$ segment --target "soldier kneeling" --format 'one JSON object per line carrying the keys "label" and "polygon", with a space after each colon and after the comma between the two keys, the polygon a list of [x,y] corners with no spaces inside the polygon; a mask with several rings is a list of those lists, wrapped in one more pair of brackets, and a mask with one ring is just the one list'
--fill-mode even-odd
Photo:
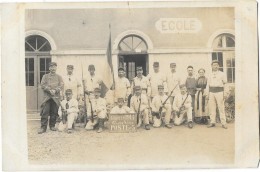
{"label": "soldier kneeling", "polygon": [[142,94],[141,93],[141,88],[140,86],[136,86],[134,87],[135,93],[135,95],[131,97],[130,105],[131,109],[135,111],[137,113],[138,119],[137,127],[140,127],[142,125],[142,121],[144,123],[145,127],[146,130],[150,130],[149,122],[148,109],[149,108],[148,104],[148,100],[146,95]]}
{"label": "soldier kneeling", "polygon": [[175,115],[174,122],[175,125],[180,125],[186,121],[187,118],[188,122],[188,127],[191,128],[193,127],[192,116],[192,104],[191,106],[192,101],[191,97],[187,92],[186,86],[183,84],[184,85],[180,85],[181,93],[182,94],[178,94],[174,99],[173,104],[173,110]]}
{"label": "soldier kneeling", "polygon": [[97,132],[99,133],[103,131],[105,119],[107,118],[106,103],[105,99],[100,97],[101,93],[101,89],[99,88],[95,88],[94,90],[94,94],[95,98],[91,100],[89,98],[89,105],[87,111],[88,120],[87,124],[85,128],[87,130],[94,130],[94,126],[98,125],[98,130]]}
{"label": "soldier kneeling", "polygon": [[159,94],[154,97],[151,104],[153,119],[154,122],[153,127],[160,127],[162,122],[162,117],[164,117],[165,126],[170,129],[173,127],[170,124],[171,111],[171,107],[170,100],[169,101],[168,96],[165,95],[164,90],[164,86],[162,85],[158,85],[158,90]]}
{"label": "soldier kneeling", "polygon": [[63,131],[67,126],[67,132],[70,133],[71,133],[74,126],[75,121],[77,118],[79,110],[78,109],[78,101],[72,97],[73,94],[71,89],[67,89],[65,92],[66,99],[65,99],[62,101],[58,111],[59,116],[62,120],[59,124],[58,129],[59,131]]}

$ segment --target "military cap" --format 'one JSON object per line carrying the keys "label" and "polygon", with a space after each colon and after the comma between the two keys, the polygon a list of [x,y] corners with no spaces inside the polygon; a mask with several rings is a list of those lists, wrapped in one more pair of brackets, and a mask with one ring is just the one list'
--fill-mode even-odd
{"label": "military cap", "polygon": [[218,63],[219,65],[219,61],[217,60],[213,60],[211,64],[211,65],[215,63]]}
{"label": "military cap", "polygon": [[176,63],[174,62],[169,64],[171,65],[169,66],[176,66]]}
{"label": "military cap", "polygon": [[185,84],[181,84],[179,85],[180,89],[185,87],[186,89],[186,85]]}
{"label": "military cap", "polygon": [[141,87],[140,86],[136,86],[135,85],[134,90],[141,90]]}
{"label": "military cap", "polygon": [[101,92],[101,89],[97,87],[98,88],[94,88],[94,92]]}
{"label": "military cap", "polygon": [[118,97],[117,100],[118,102],[122,100],[124,102],[125,99],[122,97]]}
{"label": "military cap", "polygon": [[65,92],[65,94],[72,94],[72,90],[71,89],[67,89]]}
{"label": "military cap", "polygon": [[92,64],[91,63],[88,67],[88,70],[93,69],[95,70],[95,66]]}
{"label": "military cap", "polygon": [[142,67],[143,66],[137,66],[136,68],[137,72],[139,70],[143,70]]}
{"label": "military cap", "polygon": [[159,62],[154,62],[153,65],[155,67],[159,67]]}
{"label": "military cap", "polygon": [[72,65],[67,65],[67,68],[70,69],[74,69],[74,66]]}
{"label": "military cap", "polygon": [[125,71],[123,67],[119,67],[118,70],[118,71],[123,70],[121,71]]}
{"label": "military cap", "polygon": [[51,62],[50,61],[49,66],[57,66],[57,63],[55,62]]}
{"label": "military cap", "polygon": [[158,89],[164,89],[164,86],[162,85],[158,85]]}

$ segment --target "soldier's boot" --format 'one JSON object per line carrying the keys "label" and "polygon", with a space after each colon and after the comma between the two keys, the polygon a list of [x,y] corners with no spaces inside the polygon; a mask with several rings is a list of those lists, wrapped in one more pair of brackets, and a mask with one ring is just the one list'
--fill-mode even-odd
{"label": "soldier's boot", "polygon": [[99,127],[98,131],[96,132],[101,133],[103,131],[104,123],[104,119],[99,119],[98,127]]}
{"label": "soldier's boot", "polygon": [[42,128],[40,128],[40,131],[39,129],[38,134],[42,134],[46,132],[46,129]]}

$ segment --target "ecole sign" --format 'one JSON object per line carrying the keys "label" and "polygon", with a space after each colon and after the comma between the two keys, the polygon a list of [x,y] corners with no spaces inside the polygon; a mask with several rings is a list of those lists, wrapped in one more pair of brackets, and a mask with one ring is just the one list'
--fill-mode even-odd
{"label": "ecole sign", "polygon": [[200,21],[196,18],[160,18],[155,24],[157,30],[158,30],[162,33],[196,33],[201,30],[202,25]]}

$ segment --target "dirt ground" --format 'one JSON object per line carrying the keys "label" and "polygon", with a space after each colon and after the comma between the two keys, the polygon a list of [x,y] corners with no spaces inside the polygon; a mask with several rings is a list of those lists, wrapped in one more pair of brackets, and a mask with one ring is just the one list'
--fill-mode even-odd
{"label": "dirt ground", "polygon": [[54,164],[59,165],[63,164],[68,165],[88,165],[89,167],[112,168],[122,168],[127,167],[131,169],[148,168],[153,168],[192,167],[207,167],[211,166],[220,167],[226,167],[232,165],[234,160],[234,123],[228,125],[229,128],[226,130],[221,127],[221,123],[214,128],[208,128],[204,125],[195,125],[193,129],[190,129],[185,126],[175,126],[171,129],[165,128],[153,128],[149,131],[139,128],[135,133],[110,133],[107,129],[101,133],[96,133],[96,131],[88,131],[78,126],[72,134],[68,134],[65,132],[51,131],[48,129],[46,133],[39,135],[37,132],[40,126],[40,121],[36,120],[28,120],[28,156],[30,164]]}

